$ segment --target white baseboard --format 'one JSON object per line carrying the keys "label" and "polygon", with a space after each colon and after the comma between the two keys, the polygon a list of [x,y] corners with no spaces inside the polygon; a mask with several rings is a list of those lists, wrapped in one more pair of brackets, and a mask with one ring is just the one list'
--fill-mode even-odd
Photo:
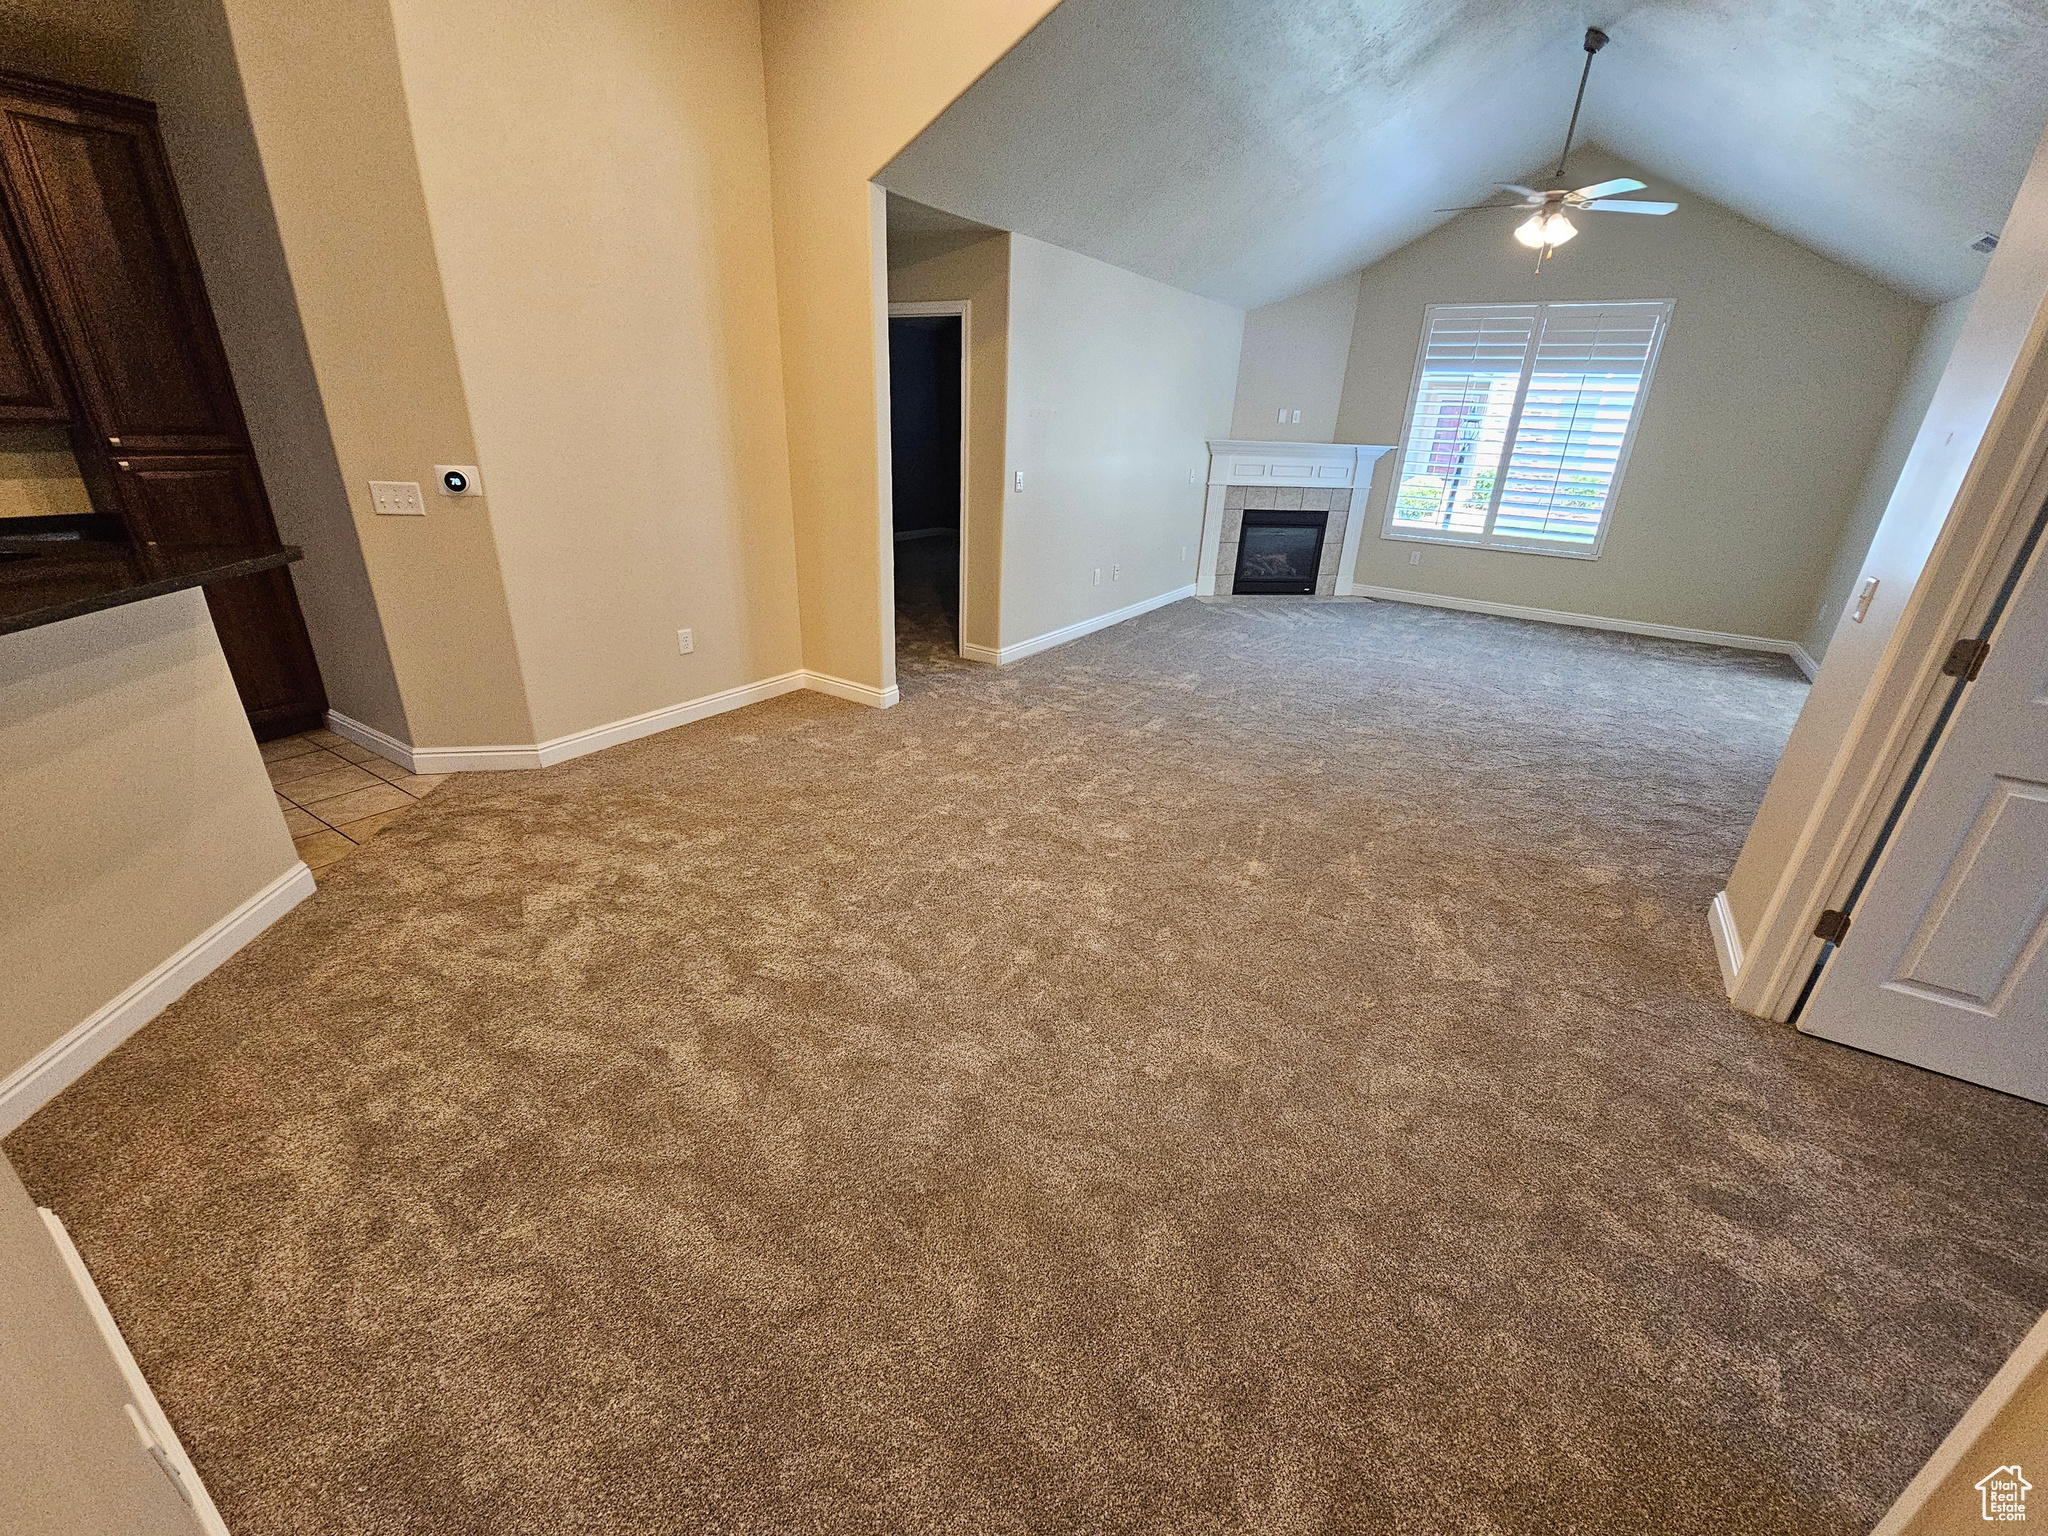
{"label": "white baseboard", "polygon": [[0,1082],[0,1136],[13,1130],[314,890],[314,875],[303,862],[293,867]]}
{"label": "white baseboard", "polygon": [[476,771],[528,770],[546,767],[806,687],[805,673],[793,671],[775,677],[729,689],[534,744],[443,748],[416,747],[412,751],[413,771],[424,774]]}
{"label": "white baseboard", "polygon": [[962,654],[972,659],[1006,665],[1195,595],[1197,587],[1191,583],[1108,613],[1089,618],[1042,635],[995,650],[985,647],[962,647]]}
{"label": "white baseboard", "polygon": [[326,713],[326,725],[329,730],[382,757],[412,772],[418,772],[414,762],[414,748],[373,727],[331,709]]}
{"label": "white baseboard", "polygon": [[998,649],[962,641],[959,647],[960,654],[967,659],[989,664],[1001,665],[1002,654]]}
{"label": "white baseboard", "polygon": [[412,747],[349,717],[329,711],[329,729],[417,774],[538,769],[805,688],[875,707],[890,707],[901,697],[896,687],[877,689],[815,671],[797,670],[532,745]]}
{"label": "white baseboard", "polygon": [[1797,641],[1703,630],[1440,595],[1400,589],[1353,584],[1349,595],[1397,602],[1674,640],[1786,655],[1797,663],[1805,653]]}
{"label": "white baseboard", "polygon": [[545,766],[539,745],[505,745],[444,748],[416,748],[412,754],[411,770],[416,773],[433,775],[472,771],[528,770]]}
{"label": "white baseboard", "polygon": [[861,684],[821,672],[808,670],[798,675],[803,679],[801,686],[849,701],[877,708],[891,708],[900,701],[900,688],[894,683],[883,689]]}
{"label": "white baseboard", "polygon": [[775,677],[729,689],[540,743],[534,750],[538,760],[535,766],[548,766],[785,694],[806,686],[806,673],[793,671]]}
{"label": "white baseboard", "polygon": [[1724,890],[1717,893],[1709,909],[1708,918],[1725,989],[1732,996],[1743,963],[1744,951],[1725,889]]}
{"label": "white baseboard", "polygon": [[132,1406],[141,1420],[137,1435],[147,1434],[146,1450],[161,1454],[162,1462],[192,1509],[198,1529],[207,1536],[230,1536],[229,1531],[127,1343],[61,1220],[48,1208],[39,1208],[39,1213],[84,1304],[124,1380]]}
{"label": "white baseboard", "polygon": [[1793,643],[1786,653],[1810,683],[1816,679],[1819,669],[1819,664],[1801,644]]}

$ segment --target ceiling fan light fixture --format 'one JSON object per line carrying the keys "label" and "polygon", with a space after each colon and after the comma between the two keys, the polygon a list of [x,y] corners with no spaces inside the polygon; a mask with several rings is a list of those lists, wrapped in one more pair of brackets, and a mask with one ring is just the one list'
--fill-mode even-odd
{"label": "ceiling fan light fixture", "polygon": [[1561,213],[1547,213],[1539,211],[1514,230],[1514,237],[1519,243],[1532,250],[1559,247],[1577,235],[1577,228]]}

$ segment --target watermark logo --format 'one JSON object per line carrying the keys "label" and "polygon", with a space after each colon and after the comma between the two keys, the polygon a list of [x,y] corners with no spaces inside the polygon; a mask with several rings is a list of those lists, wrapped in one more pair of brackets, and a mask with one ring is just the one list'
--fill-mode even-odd
{"label": "watermark logo", "polygon": [[1982,1517],[1984,1521],[1998,1523],[2021,1523],[2026,1521],[2025,1499],[2032,1486],[2024,1477],[2019,1464],[1998,1467],[1975,1484],[1982,1498]]}

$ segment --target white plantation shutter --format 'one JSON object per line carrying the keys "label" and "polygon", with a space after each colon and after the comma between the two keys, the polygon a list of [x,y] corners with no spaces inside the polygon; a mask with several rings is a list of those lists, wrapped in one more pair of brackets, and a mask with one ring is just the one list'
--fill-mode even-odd
{"label": "white plantation shutter", "polygon": [[1428,311],[1416,389],[1393,514],[1405,530],[1479,537],[1485,530],[1502,453],[1508,439],[1514,405],[1539,320],[1539,305],[1515,306],[1437,306]]}
{"label": "white plantation shutter", "polygon": [[1391,536],[1431,538],[1590,557],[1597,552],[1670,308],[1665,302],[1431,306],[1427,314],[1399,481],[1389,507],[1386,530]]}

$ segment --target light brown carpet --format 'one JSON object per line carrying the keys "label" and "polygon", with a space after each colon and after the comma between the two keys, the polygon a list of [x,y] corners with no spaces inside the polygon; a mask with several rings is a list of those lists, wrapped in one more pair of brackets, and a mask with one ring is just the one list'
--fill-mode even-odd
{"label": "light brown carpet", "polygon": [[238,1536],[356,1533],[949,1532],[1855,1533],[1879,1515],[2048,1300],[2048,1110],[1824,1043],[1728,1010],[1702,924],[1805,691],[1782,660],[1420,609],[1279,599],[1178,605],[997,673],[917,643],[893,712],[800,694],[533,774],[458,777],[8,1143],[34,1192],[66,1218]]}

